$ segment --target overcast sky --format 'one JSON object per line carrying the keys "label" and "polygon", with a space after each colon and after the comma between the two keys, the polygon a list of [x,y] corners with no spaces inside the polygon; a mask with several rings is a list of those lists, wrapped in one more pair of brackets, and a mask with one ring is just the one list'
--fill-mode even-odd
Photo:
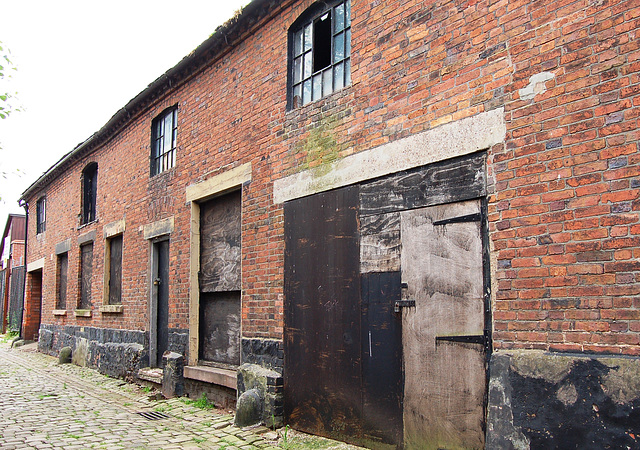
{"label": "overcast sky", "polygon": [[0,179],[0,227],[4,227],[8,213],[24,213],[16,204],[21,193],[60,158],[101,128],[115,113],[159,76],[172,67],[207,38],[249,0],[183,0],[179,1],[157,0],[114,0],[108,1],[86,0],[0,0],[0,40],[9,51],[18,70],[13,73],[8,90],[17,92],[17,100],[24,109],[0,121],[0,170],[7,175]]}

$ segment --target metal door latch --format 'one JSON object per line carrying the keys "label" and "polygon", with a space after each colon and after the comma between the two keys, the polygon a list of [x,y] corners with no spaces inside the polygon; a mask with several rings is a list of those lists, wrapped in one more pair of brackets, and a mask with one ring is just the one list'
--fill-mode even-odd
{"label": "metal door latch", "polygon": [[395,302],[394,310],[396,313],[400,312],[400,309],[404,307],[415,307],[415,300],[400,300]]}
{"label": "metal door latch", "polygon": [[157,286],[161,284],[161,280],[160,278],[156,278],[153,282],[153,284]]}

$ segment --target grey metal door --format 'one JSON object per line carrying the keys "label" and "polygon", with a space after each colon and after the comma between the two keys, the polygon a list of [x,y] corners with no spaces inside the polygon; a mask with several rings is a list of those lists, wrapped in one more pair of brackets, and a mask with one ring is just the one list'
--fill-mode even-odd
{"label": "grey metal door", "polygon": [[403,356],[405,374],[403,412],[405,448],[426,450],[431,449],[483,448],[486,382],[486,367],[485,300],[481,214],[481,201],[473,200],[458,203],[428,207],[401,212],[401,228],[402,250],[401,257],[402,297],[400,314],[402,314]]}

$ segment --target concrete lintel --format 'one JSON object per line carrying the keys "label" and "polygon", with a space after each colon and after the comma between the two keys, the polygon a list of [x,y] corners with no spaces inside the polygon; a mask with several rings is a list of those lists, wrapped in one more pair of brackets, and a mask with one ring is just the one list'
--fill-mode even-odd
{"label": "concrete lintel", "polygon": [[506,126],[503,107],[443,125],[409,137],[351,155],[335,162],[288,176],[274,182],[274,200],[276,204],[383,176],[486,149],[496,144],[504,142],[506,134]]}
{"label": "concrete lintel", "polygon": [[223,386],[236,390],[237,388],[237,375],[236,371],[225,369],[203,366],[184,366],[184,377],[187,378]]}
{"label": "concrete lintel", "polygon": [[78,245],[82,245],[90,242],[94,242],[96,238],[96,231],[94,230],[83,234],[78,237]]}
{"label": "concrete lintel", "polygon": [[238,187],[247,182],[251,181],[252,171],[252,167],[251,163],[247,163],[219,174],[199,183],[191,185],[186,188],[186,202],[202,201],[231,189]]}
{"label": "concrete lintel", "polygon": [[69,252],[71,249],[71,245],[72,241],[70,238],[66,240],[55,245],[55,254],[58,255]]}
{"label": "concrete lintel", "polygon": [[38,270],[44,268],[45,258],[41,258],[39,259],[27,264],[27,272],[30,272]]}
{"label": "concrete lintel", "polygon": [[120,219],[122,220],[115,221],[105,225],[103,229],[104,238],[108,238],[124,233],[126,226],[125,219]]}
{"label": "concrete lintel", "polygon": [[160,236],[165,235],[171,234],[173,232],[175,224],[174,218],[172,215],[171,217],[160,220],[143,226],[143,230],[144,238],[148,240],[153,239]]}

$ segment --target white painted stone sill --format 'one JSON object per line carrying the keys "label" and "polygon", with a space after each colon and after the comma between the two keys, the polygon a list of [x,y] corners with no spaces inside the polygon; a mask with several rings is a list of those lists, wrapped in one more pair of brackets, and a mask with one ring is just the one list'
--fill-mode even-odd
{"label": "white painted stone sill", "polygon": [[67,311],[66,310],[58,309],[54,309],[52,312],[53,315],[56,316],[66,316]]}
{"label": "white painted stone sill", "polygon": [[102,313],[109,313],[118,314],[123,313],[124,307],[123,309],[123,305],[100,305],[98,310]]}
{"label": "white painted stone sill", "polygon": [[236,390],[237,388],[237,375],[236,371],[231,370],[205,366],[184,366],[184,377],[191,379],[223,386]]}
{"label": "white painted stone sill", "polygon": [[92,311],[90,310],[80,309],[76,309],[74,312],[75,317],[91,317],[92,315]]}

